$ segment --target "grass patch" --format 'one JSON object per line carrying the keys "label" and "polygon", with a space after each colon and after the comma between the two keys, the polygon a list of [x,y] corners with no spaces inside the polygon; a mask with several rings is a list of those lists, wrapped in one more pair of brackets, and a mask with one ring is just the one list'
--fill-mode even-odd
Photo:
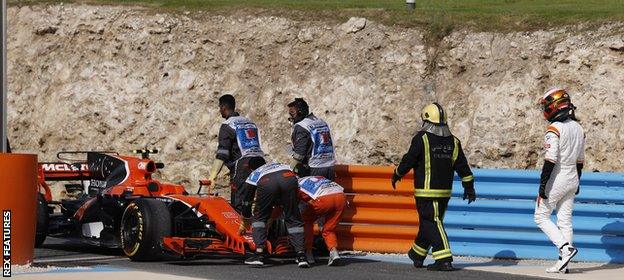
{"label": "grass patch", "polygon": [[[584,22],[599,23],[610,21],[624,21],[624,0],[416,0],[416,9],[408,13],[404,0],[156,0],[152,1],[142,0],[75,0],[66,2],[72,2],[104,4],[122,4],[145,5],[161,9],[169,9],[191,11],[201,10],[228,13],[243,11],[261,15],[285,16],[299,20],[333,20],[342,21],[352,16],[366,17],[387,25],[396,25],[405,27],[420,26],[427,26],[441,30],[441,34],[450,26],[473,28],[480,31],[528,31]],[[51,0],[38,1],[30,0],[9,0],[10,5],[20,3],[63,2]]]}

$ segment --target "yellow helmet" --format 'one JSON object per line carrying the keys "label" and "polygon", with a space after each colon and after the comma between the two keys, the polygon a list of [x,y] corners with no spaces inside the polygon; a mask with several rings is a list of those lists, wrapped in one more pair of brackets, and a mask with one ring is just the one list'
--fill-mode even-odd
{"label": "yellow helmet", "polygon": [[438,125],[445,125],[447,122],[447,118],[445,113],[443,109],[439,104],[434,102],[434,103],[428,105],[424,107],[421,114],[421,118],[423,121],[427,121]]}

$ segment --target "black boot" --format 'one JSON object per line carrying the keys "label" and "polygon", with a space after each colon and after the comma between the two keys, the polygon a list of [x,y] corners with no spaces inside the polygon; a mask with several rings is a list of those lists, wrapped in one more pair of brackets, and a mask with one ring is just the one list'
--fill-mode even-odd
{"label": "black boot", "polygon": [[245,264],[255,266],[263,266],[264,264],[264,256],[261,254],[256,253],[254,254],[245,260]]}
{"label": "black boot", "polygon": [[258,248],[250,257],[246,259],[244,263],[248,265],[257,266],[255,267],[260,267],[264,266],[265,253],[263,249],[264,248]]}
{"label": "black boot", "polygon": [[305,254],[304,252],[298,252],[295,260],[299,268],[310,268],[310,264],[309,264]]}
{"label": "black boot", "polygon": [[414,250],[410,249],[407,254],[408,256],[413,262],[414,267],[419,268],[423,268],[424,266],[422,257],[417,254]]}
{"label": "black boot", "polygon": [[435,263],[427,266],[427,270],[432,271],[454,271],[455,269],[450,261],[446,261],[438,262],[436,261]]}

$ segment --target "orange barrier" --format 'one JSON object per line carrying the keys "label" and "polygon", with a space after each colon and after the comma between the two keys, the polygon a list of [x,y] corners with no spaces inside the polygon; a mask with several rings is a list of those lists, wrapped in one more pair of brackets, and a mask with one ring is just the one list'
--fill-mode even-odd
{"label": "orange barrier", "polygon": [[[37,190],[37,156],[28,154],[10,154],[0,153],[0,210],[2,211],[3,247],[7,245],[8,237],[7,233],[10,232],[10,239],[11,264],[27,264],[33,260],[36,220]],[[8,226],[10,223],[10,231]]]}
{"label": "orange barrier", "polygon": [[407,174],[397,185],[397,190],[392,190],[391,179],[394,168],[390,167],[355,165],[338,165],[336,169],[336,182],[343,186],[348,199],[349,205],[345,210],[342,221],[337,229],[340,249],[345,250],[370,251],[386,253],[402,253],[407,252],[418,232],[419,219],[415,207],[415,201],[413,195],[413,173]]}
{"label": "orange barrier", "polygon": [[415,201],[412,196],[402,196],[380,195],[352,194],[348,196],[348,201],[350,205],[354,205],[361,208],[380,208],[403,209],[415,209]]}
{"label": "orange barrier", "polygon": [[337,177],[336,181],[344,187],[346,193],[369,194],[383,194],[395,196],[412,196],[414,191],[413,184],[413,171],[403,177],[402,181],[398,182],[396,190],[392,190],[391,179],[394,168],[387,166],[352,165],[337,165],[336,170]]}

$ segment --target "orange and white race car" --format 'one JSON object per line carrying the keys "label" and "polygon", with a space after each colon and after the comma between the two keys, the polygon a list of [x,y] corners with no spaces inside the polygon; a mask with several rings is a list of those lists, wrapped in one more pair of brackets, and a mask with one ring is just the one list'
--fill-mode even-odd
{"label": "orange and white race car", "polygon": [[[225,199],[215,194],[211,194],[210,182],[201,179],[198,194],[190,195],[182,185],[162,182],[153,179],[151,174],[165,166],[149,158],[156,150],[135,150],[141,157],[122,156],[111,152],[79,151],[58,153],[59,162],[44,162],[39,164],[39,181],[40,193],[37,217],[36,245],[41,246],[47,235],[77,239],[94,245],[121,249],[132,260],[142,261],[159,260],[167,254],[188,258],[218,254],[232,255],[241,254],[256,250],[249,230],[243,236],[238,233],[241,217]],[[292,249],[288,243],[285,230],[277,218],[276,226],[271,230],[268,245],[269,253],[277,255],[291,253]],[[64,180],[66,191],[77,193],[73,199],[54,200],[48,183]],[[208,194],[200,194],[202,186],[208,186]],[[86,160],[68,159],[79,155],[86,156]]]}

